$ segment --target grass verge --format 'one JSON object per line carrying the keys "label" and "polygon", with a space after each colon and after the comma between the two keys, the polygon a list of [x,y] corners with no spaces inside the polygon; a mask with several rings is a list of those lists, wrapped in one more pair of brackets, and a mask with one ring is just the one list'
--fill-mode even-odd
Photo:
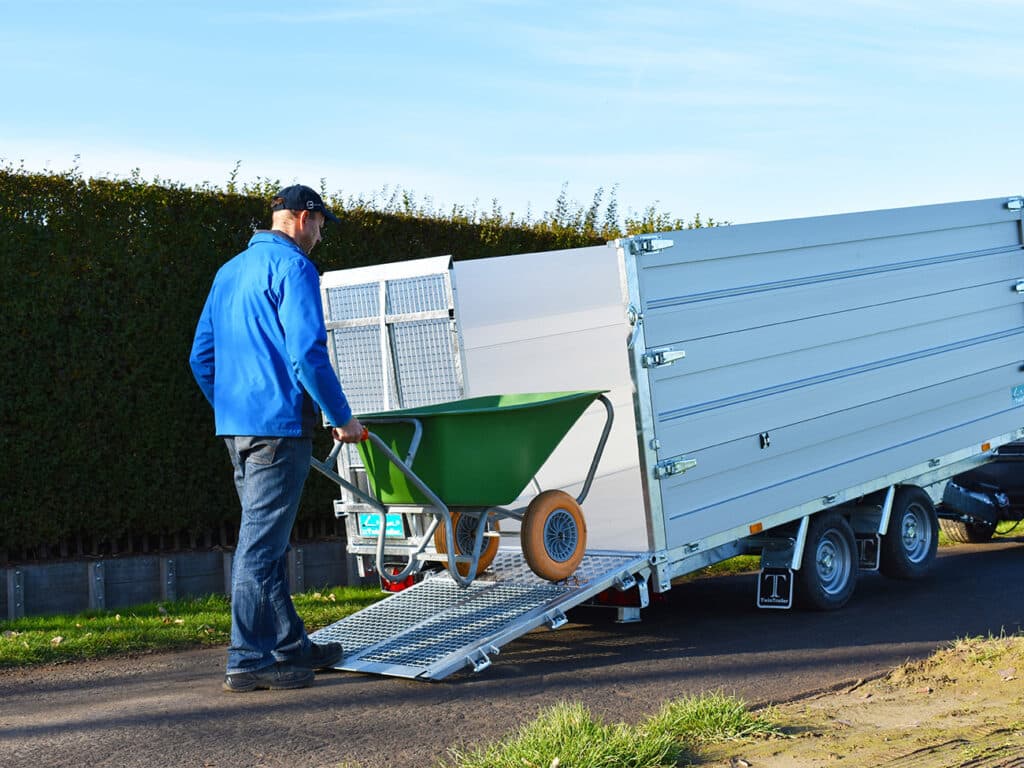
{"label": "grass verge", "polygon": [[733,739],[772,736],[780,733],[766,716],[750,713],[742,701],[719,694],[705,695],[668,702],[658,713],[637,725],[609,724],[596,717],[581,703],[561,703],[541,712],[536,718],[510,737],[486,747],[450,750],[450,762],[441,761],[442,768],[521,768],[525,766],[550,768],[661,768],[695,760],[701,748],[707,745]]}
{"label": "grass verge", "polygon": [[[74,615],[40,616],[0,622],[0,667],[7,667],[80,660],[129,653],[225,644],[229,641],[230,623],[230,606],[226,596],[217,595],[200,598],[146,604],[118,610],[90,611]],[[330,590],[312,591],[292,596],[297,609],[311,632],[378,601],[383,595],[376,587],[339,587]]]}

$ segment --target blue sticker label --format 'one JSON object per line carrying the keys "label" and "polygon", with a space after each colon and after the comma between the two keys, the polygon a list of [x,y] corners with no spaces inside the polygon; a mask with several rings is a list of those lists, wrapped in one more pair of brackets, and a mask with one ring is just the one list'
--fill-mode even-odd
{"label": "blue sticker label", "polygon": [[1011,395],[1014,405],[1024,405],[1024,385],[1018,385],[1011,390]]}
{"label": "blue sticker label", "polygon": [[[359,535],[366,537],[379,537],[381,517],[378,513],[359,513],[358,518]],[[388,513],[386,517],[385,538],[404,538],[404,528],[401,513]]]}

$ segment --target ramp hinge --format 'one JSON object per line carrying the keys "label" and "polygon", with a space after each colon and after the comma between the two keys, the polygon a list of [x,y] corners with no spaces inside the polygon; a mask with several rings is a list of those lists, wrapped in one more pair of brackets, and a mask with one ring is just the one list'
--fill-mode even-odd
{"label": "ramp hinge", "polygon": [[624,572],[615,578],[615,587],[620,591],[624,591],[629,589],[636,585],[636,579],[632,573]]}
{"label": "ramp hinge", "polygon": [[634,254],[643,253],[652,253],[667,249],[674,245],[674,241],[670,239],[651,237],[637,237],[631,243],[631,249]]}
{"label": "ramp hinge", "polygon": [[659,479],[670,476],[684,473],[698,465],[696,459],[686,459],[682,457],[675,457],[656,463],[654,470],[655,477]]}
{"label": "ramp hinge", "polygon": [[683,350],[674,350],[670,347],[659,348],[652,349],[644,353],[642,360],[642,364],[644,368],[651,368],[671,365],[678,360],[685,358],[686,354]]}
{"label": "ramp hinge", "polygon": [[1007,199],[1005,203],[1005,207],[1010,210],[1020,210],[1024,209],[1024,198],[1018,196]]}
{"label": "ramp hinge", "polygon": [[550,629],[553,630],[557,629],[567,623],[567,618],[564,612],[559,609],[556,609],[545,614],[544,619]]}
{"label": "ramp hinge", "polygon": [[472,667],[474,672],[479,672],[490,666],[492,662],[488,654],[498,655],[500,651],[498,647],[492,644],[490,644],[477,649],[469,654],[466,658],[467,665]]}

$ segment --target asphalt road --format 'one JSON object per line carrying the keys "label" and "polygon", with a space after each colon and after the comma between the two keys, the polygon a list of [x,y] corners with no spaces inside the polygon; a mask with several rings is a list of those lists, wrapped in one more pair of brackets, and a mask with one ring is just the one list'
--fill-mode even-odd
{"label": "asphalt road", "polygon": [[442,682],[425,683],[342,673],[322,674],[313,688],[297,691],[222,694],[223,649],[212,649],[0,672],[0,764],[8,768],[52,766],[218,766],[434,766],[452,744],[477,743],[501,737],[558,700],[582,701],[607,720],[634,722],[653,712],[665,699],[714,690],[736,695],[753,704],[777,702],[882,672],[910,658],[920,658],[959,636],[1024,631],[1024,537],[996,544],[963,546],[941,551],[933,575],[923,582],[894,582],[872,573],[861,576],[853,601],[840,612],[759,611],[753,607],[755,584],[753,576],[706,578],[675,588],[666,602],[647,609],[641,624],[616,625],[610,612],[580,608],[570,614],[570,624],[554,632],[541,629],[506,646],[490,668],[477,675],[459,673]]}

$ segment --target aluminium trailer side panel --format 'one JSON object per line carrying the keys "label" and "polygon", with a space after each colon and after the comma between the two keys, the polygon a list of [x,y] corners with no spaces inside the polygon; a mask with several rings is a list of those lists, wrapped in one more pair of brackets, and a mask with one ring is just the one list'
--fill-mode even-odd
{"label": "aluminium trailer side panel", "polygon": [[[1023,426],[1024,307],[1016,285],[1024,276],[1020,213],[1000,199],[669,233],[656,237],[673,245],[645,253],[638,238],[619,245],[627,300],[639,316],[630,362],[636,382],[642,469],[657,549],[699,551],[719,534],[802,509],[878,479],[879,489],[899,472],[995,438],[1007,439]],[[658,462],[696,460],[693,469],[656,477]],[[651,350],[686,353],[668,365],[643,364]]]}

